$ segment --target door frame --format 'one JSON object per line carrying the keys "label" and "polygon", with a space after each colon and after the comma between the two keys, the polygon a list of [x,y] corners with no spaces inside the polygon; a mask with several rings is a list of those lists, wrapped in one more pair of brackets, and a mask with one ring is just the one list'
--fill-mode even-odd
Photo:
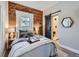
{"label": "door frame", "polygon": [[[53,14],[53,15],[51,15],[51,38],[52,40],[55,40],[53,39],[53,26],[52,25],[53,24],[53,19],[52,19],[53,17],[58,16],[59,17],[59,15],[58,14]],[[60,28],[58,27],[58,28]],[[59,20],[59,19],[58,20]],[[59,22],[59,21],[58,21]],[[59,38],[59,37],[58,38]]]}

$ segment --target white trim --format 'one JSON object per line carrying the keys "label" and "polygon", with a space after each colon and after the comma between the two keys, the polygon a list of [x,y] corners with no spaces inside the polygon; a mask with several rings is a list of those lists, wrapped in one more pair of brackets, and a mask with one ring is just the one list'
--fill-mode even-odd
{"label": "white trim", "polygon": [[73,48],[69,47],[65,45],[61,45],[60,43],[60,46],[73,52],[79,54],[79,50],[77,50]]}
{"label": "white trim", "polygon": [[33,22],[33,18],[34,14],[28,12],[20,11],[16,10],[16,17],[17,15],[16,20],[17,18],[16,23],[16,30],[17,34],[16,34],[18,39],[19,35],[18,36],[19,32],[18,30],[21,28],[19,28],[20,24],[20,22],[19,17],[24,16],[30,17],[32,21],[32,25],[30,27],[32,26],[32,28],[28,30],[32,30],[30,31],[33,32],[33,26],[34,28]]}

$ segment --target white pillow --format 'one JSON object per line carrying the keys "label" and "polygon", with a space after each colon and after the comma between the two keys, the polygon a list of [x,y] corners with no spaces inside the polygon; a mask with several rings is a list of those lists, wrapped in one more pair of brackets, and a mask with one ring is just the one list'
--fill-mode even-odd
{"label": "white pillow", "polygon": [[19,38],[17,39],[16,39],[12,42],[11,47],[16,44],[20,42],[27,41],[29,39],[27,38]]}

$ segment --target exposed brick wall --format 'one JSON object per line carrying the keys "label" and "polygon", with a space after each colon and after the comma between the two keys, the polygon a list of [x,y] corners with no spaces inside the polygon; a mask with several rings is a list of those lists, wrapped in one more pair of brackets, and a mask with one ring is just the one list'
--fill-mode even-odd
{"label": "exposed brick wall", "polygon": [[43,19],[43,12],[39,10],[25,6],[23,6],[23,5],[12,2],[11,3],[9,0],[8,5],[9,10],[8,8],[9,14],[9,27],[12,26],[14,26],[15,28],[16,24],[16,15],[15,11],[18,10],[31,13],[34,14],[34,24],[38,24],[37,23],[41,24],[41,27],[39,29],[39,34],[43,34],[43,21],[42,23]]}

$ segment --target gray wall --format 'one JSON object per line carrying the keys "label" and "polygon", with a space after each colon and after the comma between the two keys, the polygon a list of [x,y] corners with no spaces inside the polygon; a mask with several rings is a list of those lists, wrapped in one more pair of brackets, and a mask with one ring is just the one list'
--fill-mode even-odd
{"label": "gray wall", "polygon": [[0,0],[0,56],[4,55],[3,54],[3,53],[5,42],[6,38],[5,40],[5,28],[7,25],[7,21],[8,23],[7,19],[8,15],[7,8],[8,4],[7,6],[7,2],[1,2]]}
{"label": "gray wall", "polygon": [[[79,2],[71,2],[73,1],[69,2],[67,2],[63,1],[65,2],[60,2],[52,7],[46,12],[44,13],[49,14],[49,12],[54,12],[60,10],[61,10],[63,11],[59,13],[59,36],[61,44],[76,50],[79,50]],[[72,27],[70,28],[66,28],[62,27],[61,22],[64,17],[71,17],[73,19],[74,23]]]}

